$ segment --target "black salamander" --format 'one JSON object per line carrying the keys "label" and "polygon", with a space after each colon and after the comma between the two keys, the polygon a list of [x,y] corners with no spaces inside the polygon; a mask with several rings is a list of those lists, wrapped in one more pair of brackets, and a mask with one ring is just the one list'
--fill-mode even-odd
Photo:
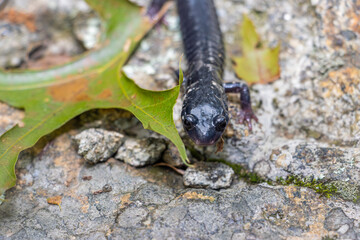
{"label": "black salamander", "polygon": [[[258,121],[252,110],[249,88],[246,84],[239,82],[223,83],[222,79],[223,75],[225,54],[224,46],[215,7],[213,0],[177,0],[177,7],[180,20],[180,24],[185,54],[188,64],[188,68],[185,74],[186,78],[185,85],[185,94],[181,116],[184,128],[187,133],[194,142],[199,145],[211,145],[217,142],[222,135],[229,121],[229,117],[226,93],[240,93],[241,105],[241,110],[238,115],[240,123],[246,122],[250,130],[252,129],[251,120]],[[166,0],[153,0],[153,1],[147,12],[151,15],[159,9]]]}

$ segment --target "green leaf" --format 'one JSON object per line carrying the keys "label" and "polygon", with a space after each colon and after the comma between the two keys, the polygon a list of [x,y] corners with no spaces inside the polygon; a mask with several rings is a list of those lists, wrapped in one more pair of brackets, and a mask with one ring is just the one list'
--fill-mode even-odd
{"label": "green leaf", "polygon": [[240,36],[242,40],[241,45],[243,55],[240,57],[236,56],[232,58],[233,64],[234,69],[238,77],[247,81],[250,85],[255,83],[259,83],[264,84],[274,81],[280,77],[279,55],[280,47],[280,43],[276,48],[272,49],[264,47],[265,45],[261,40],[251,20],[244,14],[244,19],[242,24],[240,28]]}
{"label": "green leaf", "polygon": [[55,130],[76,116],[86,111],[97,108],[121,108],[130,111],[142,122],[144,127],[157,132],[167,137],[177,146],[184,162],[187,158],[184,145],[174,125],[172,110],[179,93],[179,86],[169,90],[156,92],[143,89],[139,87],[120,70],[145,34],[154,26],[155,22],[143,17],[139,8],[133,5],[126,0],[112,0],[102,1],[90,0],[88,1],[107,21],[107,41],[104,41],[104,46],[96,51],[87,54],[72,63],[59,67],[43,71],[31,71],[16,73],[0,72],[0,100],[25,110],[25,117],[23,121],[23,126],[15,126],[0,137],[0,196],[7,189],[15,185],[16,180],[15,171],[15,164],[20,152],[32,146],[43,136]]}

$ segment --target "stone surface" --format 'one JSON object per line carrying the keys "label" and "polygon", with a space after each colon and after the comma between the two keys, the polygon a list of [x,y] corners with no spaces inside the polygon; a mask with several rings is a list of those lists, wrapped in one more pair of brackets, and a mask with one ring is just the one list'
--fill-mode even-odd
{"label": "stone surface", "polygon": [[[224,137],[225,143],[223,152],[215,154],[215,148],[194,147],[185,139],[194,159],[216,158],[230,161],[268,180],[295,175],[302,177],[313,177],[336,186],[339,193],[328,199],[308,188],[292,186],[270,186],[265,183],[252,185],[236,178],[230,188],[219,190],[184,188],[182,177],[169,169],[157,167],[134,168],[114,159],[92,166],[87,164],[77,153],[70,139],[81,129],[93,127],[119,131],[136,139],[160,136],[143,129],[139,122],[120,111],[93,111],[78,117],[72,131],[65,127],[48,142],[46,148],[38,147],[22,153],[16,167],[17,185],[0,198],[7,198],[0,206],[0,239],[277,239],[360,239],[359,172],[360,135],[359,82],[360,55],[359,0],[314,0],[308,1],[286,0],[273,1],[259,0],[215,0],[228,56],[239,52],[237,40],[237,27],[245,13],[253,20],[259,34],[272,46],[281,43],[280,63],[282,72],[280,79],[269,85],[254,85],[251,89],[254,109],[260,123],[255,125],[252,132],[232,118]],[[174,6],[165,17],[169,27],[155,28],[140,45],[127,67],[129,74],[143,87],[160,90],[176,86],[170,67],[177,69],[182,50],[178,22]],[[89,12],[83,1],[56,1],[34,0],[31,5],[24,0],[13,0],[9,6],[21,11],[36,13],[43,9],[40,4],[50,9],[49,21],[40,21],[38,26],[53,33],[49,47],[54,46],[52,52],[76,53],[79,46],[73,42],[73,36],[64,35],[66,40],[54,41],[62,36],[57,29],[69,28],[69,17],[60,17],[55,13],[61,13],[65,16],[76,16],[78,12]],[[0,103],[0,132],[4,132],[16,124],[21,124],[22,112]],[[174,109],[175,123],[183,137],[180,118],[181,106],[180,99]],[[229,96],[231,112],[234,116],[239,105],[238,96]],[[61,211],[57,205],[47,205],[47,197],[62,196]],[[224,75],[224,81],[237,81],[228,63]],[[45,39],[40,31],[33,39]],[[6,51],[4,44],[0,44],[0,52]],[[186,71],[186,61],[183,66]]]}
{"label": "stone surface", "polygon": [[215,189],[229,188],[231,184],[234,176],[234,170],[230,167],[222,163],[212,162],[198,162],[192,167],[187,168],[183,176],[184,185],[188,187],[193,187]]}
{"label": "stone surface", "polygon": [[124,142],[119,148],[115,158],[121,160],[130,165],[136,167],[141,167],[152,164],[156,162],[161,159],[162,154],[166,148],[166,144],[165,144],[164,140],[155,138],[135,139],[137,138],[127,138]]}
{"label": "stone surface", "polygon": [[74,29],[73,30],[76,37],[82,44],[86,50],[89,50],[95,48],[97,44],[99,44],[102,31],[101,30],[103,26],[102,25],[101,21],[98,16],[93,13],[87,13],[85,14],[78,14],[74,20],[73,25],[74,25]]}
{"label": "stone surface", "polygon": [[[181,168],[184,167],[185,167],[185,165],[181,158],[179,153],[176,147],[173,143],[169,143],[167,148],[164,152],[162,158],[162,160],[172,166]],[[190,155],[189,152],[188,155]]]}
{"label": "stone surface", "polygon": [[[76,20],[78,15],[86,16],[84,21],[93,19],[95,21],[100,19],[89,14],[90,8],[83,0],[67,1],[55,2],[49,3],[43,0],[33,0],[30,7],[25,0],[17,0],[15,1],[9,1],[8,5],[0,12],[0,46],[7,46],[5,47],[0,47],[0,67],[12,69],[21,67],[43,69],[69,61],[71,57],[84,52],[84,48],[80,43],[73,33],[73,29],[78,29],[74,32],[80,31]],[[89,31],[87,33],[87,44],[91,35]],[[73,28],[74,24],[78,27]]]}
{"label": "stone surface", "polygon": [[95,164],[99,162],[106,161],[116,153],[119,147],[123,142],[124,135],[113,131],[108,131],[101,129],[96,129],[92,128],[83,131],[72,138],[76,144],[78,148],[78,154],[84,157],[87,162],[91,164]]}

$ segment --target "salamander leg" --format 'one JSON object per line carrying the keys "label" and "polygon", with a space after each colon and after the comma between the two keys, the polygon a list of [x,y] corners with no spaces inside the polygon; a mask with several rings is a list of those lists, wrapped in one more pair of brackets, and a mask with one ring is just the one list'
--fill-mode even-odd
{"label": "salamander leg", "polygon": [[[147,10],[147,15],[153,19],[155,18],[157,14],[161,9],[163,6],[168,0],[152,0],[152,1],[149,6]],[[163,17],[160,21],[162,22],[163,21]]]}
{"label": "salamander leg", "polygon": [[245,122],[247,124],[250,131],[252,130],[252,125],[251,121],[252,119],[258,122],[257,118],[253,112],[251,105],[251,101],[249,88],[245,83],[239,82],[232,82],[228,83],[224,83],[223,86],[224,88],[226,93],[240,93],[241,107],[240,113],[239,111],[238,114],[238,118],[240,123],[244,123]]}

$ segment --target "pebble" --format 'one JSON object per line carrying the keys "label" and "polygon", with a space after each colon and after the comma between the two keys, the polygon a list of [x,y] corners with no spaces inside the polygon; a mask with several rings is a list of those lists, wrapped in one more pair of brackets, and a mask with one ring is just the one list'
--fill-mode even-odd
{"label": "pebble", "polygon": [[222,163],[214,162],[199,162],[194,164],[194,167],[188,167],[183,176],[183,181],[185,186],[190,187],[194,187],[215,189],[219,189],[226,188],[230,187],[232,181],[235,174],[232,168]]}
{"label": "pebble", "polygon": [[340,31],[340,33],[345,39],[349,41],[352,40],[356,39],[357,38],[356,34],[352,31],[348,30],[342,30],[344,31]]}
{"label": "pebble", "polygon": [[78,147],[78,154],[82,156],[88,163],[92,164],[96,164],[96,163],[105,161],[115,154],[117,150],[122,143],[123,135],[117,132],[100,129],[91,128],[84,131],[72,138]]}
{"label": "pebble", "polygon": [[165,144],[164,140],[155,138],[144,138],[140,139],[132,138],[127,138],[124,143],[120,147],[115,157],[116,159],[121,160],[130,165],[134,167],[141,167],[152,164],[156,162],[161,159],[162,154],[166,148],[166,144]]}

